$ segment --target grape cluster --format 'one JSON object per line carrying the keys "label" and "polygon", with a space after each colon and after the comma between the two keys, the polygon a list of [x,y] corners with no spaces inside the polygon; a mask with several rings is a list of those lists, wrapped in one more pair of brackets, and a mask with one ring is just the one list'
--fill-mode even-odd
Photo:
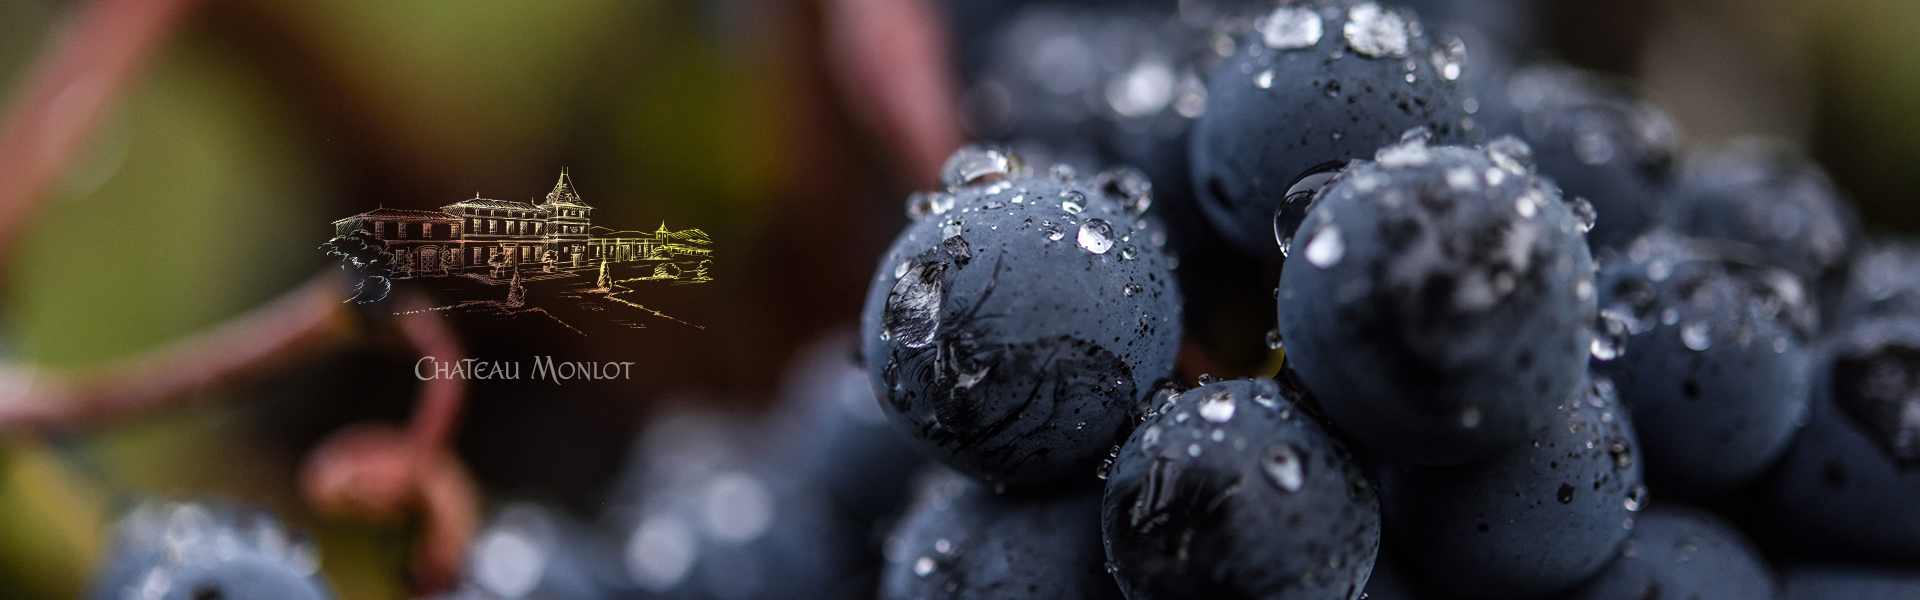
{"label": "grape cluster", "polygon": [[[1149,6],[1064,3],[975,11],[963,46],[969,94],[972,133],[999,143],[962,149],[948,164],[945,187],[909,199],[910,224],[878,264],[859,340],[877,398],[893,426],[940,466],[894,530],[879,592],[886,598],[1449,598],[1544,599],[1899,597],[1917,593],[1920,436],[1920,252],[1897,242],[1859,242],[1859,224],[1821,168],[1789,145],[1749,140],[1688,149],[1668,116],[1628,81],[1554,63],[1522,64],[1530,32],[1497,14],[1516,4],[1413,3],[1441,18],[1424,22],[1413,7],[1363,0],[1186,3],[1155,21]],[[1237,341],[1217,333],[1247,281],[1264,278],[1272,292],[1273,321],[1242,319],[1242,335],[1264,339],[1277,360],[1219,381],[1206,373]],[[1147,180],[1077,177],[1108,164],[1138,164]],[[1116,258],[1105,241],[1118,236],[1138,250]],[[1088,485],[1105,480],[1095,513]],[[1110,578],[1086,579],[1097,560]]]}
{"label": "grape cluster", "polygon": [[335,597],[331,586],[317,573],[320,559],[316,543],[290,530],[266,510],[221,500],[182,498],[168,499],[155,498],[142,500],[114,525],[107,553],[86,597],[101,600],[330,600]]}

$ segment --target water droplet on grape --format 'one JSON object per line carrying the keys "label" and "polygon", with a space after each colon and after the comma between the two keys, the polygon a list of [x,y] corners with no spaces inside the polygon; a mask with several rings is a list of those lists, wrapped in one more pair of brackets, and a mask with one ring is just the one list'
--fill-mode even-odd
{"label": "water droplet on grape", "polygon": [[1198,412],[1203,419],[1216,423],[1224,423],[1229,421],[1233,418],[1237,406],[1230,390],[1222,389],[1210,393],[1199,402]]}
{"label": "water droplet on grape", "polygon": [[1271,48],[1285,50],[1304,48],[1317,44],[1323,35],[1323,24],[1320,16],[1312,8],[1301,8],[1281,7],[1275,9],[1256,24],[1265,45]]}
{"label": "water droplet on grape", "polygon": [[1317,230],[1309,241],[1305,250],[1305,258],[1313,266],[1324,269],[1337,265],[1344,256],[1345,248],[1339,227],[1331,222]]}
{"label": "water droplet on grape", "polygon": [[1264,451],[1261,462],[1262,470],[1269,482],[1278,488],[1289,493],[1296,492],[1304,485],[1305,463],[1299,450],[1290,444],[1278,444],[1269,447]]}
{"label": "water droplet on grape", "polygon": [[1077,235],[1076,240],[1079,246],[1095,254],[1104,254],[1113,247],[1114,243],[1112,226],[1106,220],[1094,218],[1083,223]]}
{"label": "water droplet on grape", "polygon": [[1408,22],[1396,12],[1386,9],[1373,1],[1353,6],[1348,12],[1348,20],[1343,27],[1343,33],[1349,45],[1359,54],[1375,58],[1389,56],[1402,57],[1407,55],[1410,35]]}

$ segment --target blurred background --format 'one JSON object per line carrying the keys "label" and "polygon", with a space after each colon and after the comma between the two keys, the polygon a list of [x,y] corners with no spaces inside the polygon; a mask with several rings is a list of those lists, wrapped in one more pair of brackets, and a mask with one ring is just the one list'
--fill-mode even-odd
{"label": "blurred background", "polygon": [[[635,433],[660,406],[696,404],[751,408],[766,405],[788,356],[811,338],[855,325],[874,260],[906,220],[901,204],[964,135],[949,91],[959,89],[970,16],[1014,3],[916,0],[212,0],[180,4],[77,144],[15,212],[0,274],[0,354],[19,371],[88,369],[157,349],[289,293],[331,264],[316,248],[332,236],[330,221],[377,207],[431,209],[474,195],[512,200],[544,194],[564,166],[601,223],[704,229],[714,241],[715,281],[653,307],[706,327],[705,331],[529,339],[465,321],[456,326],[474,356],[552,355],[639,362],[631,380],[579,384],[483,383],[472,386],[453,445],[487,500],[532,499],[588,512],[598,503]],[[324,570],[344,599],[405,598],[410,528],[321,518],[300,498],[300,460],[328,434],[352,422],[404,422],[416,406],[410,348],[373,338],[139,417],[0,433],[0,598],[74,598],[103,550],[107,525],[133,494],[218,492],[270,506],[320,541]],[[1530,55],[1633,77],[1676,118],[1690,146],[1753,133],[1788,138],[1807,146],[1855,201],[1869,231],[1920,232],[1920,59],[1920,4],[1904,0],[1544,0],[1514,3]],[[95,2],[0,0],[0,83],[11,119],[32,104],[34,83]],[[911,51],[889,64],[861,47],[931,47],[950,70],[918,69]],[[894,27],[893,19],[930,17],[933,28]],[[859,39],[879,30],[911,39]]]}

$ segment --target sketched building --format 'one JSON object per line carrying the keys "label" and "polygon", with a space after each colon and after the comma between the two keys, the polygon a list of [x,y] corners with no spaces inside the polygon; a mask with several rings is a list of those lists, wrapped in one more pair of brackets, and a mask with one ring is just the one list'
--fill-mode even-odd
{"label": "sketched building", "polygon": [[667,231],[664,223],[653,233],[622,231],[595,237],[591,220],[592,207],[583,202],[564,169],[552,191],[541,200],[528,203],[475,197],[444,206],[439,212],[382,208],[334,221],[336,237],[362,229],[387,242],[395,256],[394,265],[404,275],[437,275],[457,272],[465,268],[487,268],[497,256],[510,265],[552,262],[557,267],[596,267],[603,258],[614,262],[710,255],[710,241],[702,230]]}

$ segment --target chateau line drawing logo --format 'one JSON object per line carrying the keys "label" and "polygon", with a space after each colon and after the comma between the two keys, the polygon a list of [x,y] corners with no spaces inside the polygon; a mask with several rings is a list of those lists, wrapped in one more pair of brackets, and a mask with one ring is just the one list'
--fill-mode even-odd
{"label": "chateau line drawing logo", "polygon": [[319,248],[357,279],[356,294],[346,301],[374,305],[387,299],[396,285],[418,285],[456,303],[424,310],[488,314],[508,318],[540,316],[583,335],[601,324],[643,329],[655,324],[705,329],[626,299],[644,286],[701,284],[712,281],[711,240],[701,229],[669,230],[664,222],[652,233],[594,226],[591,211],[564,169],[546,197],[523,202],[474,197],[442,206],[439,210],[377,209],[333,221],[334,237]]}

